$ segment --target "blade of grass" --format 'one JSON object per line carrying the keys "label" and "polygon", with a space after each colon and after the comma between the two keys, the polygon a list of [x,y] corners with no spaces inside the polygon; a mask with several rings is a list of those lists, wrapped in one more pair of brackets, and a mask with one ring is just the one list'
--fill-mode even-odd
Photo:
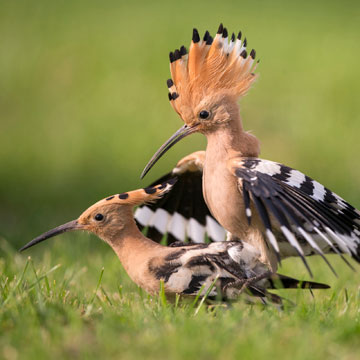
{"label": "blade of grass", "polygon": [[30,261],[31,267],[32,269],[37,282],[39,291],[41,294],[42,295],[43,295],[39,280],[39,278],[35,268],[35,267],[34,263],[31,258]]}
{"label": "blade of grass", "polygon": [[177,293],[175,296],[175,303],[174,308],[177,309],[178,307],[179,302],[180,298],[180,294]]}
{"label": "blade of grass", "polygon": [[103,294],[108,302],[111,306],[113,305],[107,293],[103,287],[101,286],[100,288]]}
{"label": "blade of grass", "polygon": [[50,289],[50,285],[48,279],[48,278],[46,275],[44,280],[47,291],[48,298],[49,296],[50,298],[50,293],[51,293]]}
{"label": "blade of grass", "polygon": [[92,298],[89,304],[93,304],[94,300],[95,300],[96,294],[100,286],[104,272],[104,267],[102,267],[102,268],[98,282],[98,283]]}
{"label": "blade of grass", "polygon": [[160,303],[163,308],[168,306],[166,295],[165,296],[164,281],[162,280],[160,280],[160,286],[159,297]]}
{"label": "blade of grass", "polygon": [[2,306],[5,306],[16,291],[20,285],[23,281],[25,274],[29,265],[29,263],[31,258],[30,255],[27,259],[26,263],[23,270],[22,274],[15,286],[9,293],[7,297],[3,303],[2,302]]}
{"label": "blade of grass", "polygon": [[200,309],[205,301],[209,295],[211,291],[215,285],[219,277],[219,275],[218,274],[210,285],[206,292],[204,296],[201,300],[198,306],[195,311],[194,316],[196,316],[200,310]]}
{"label": "blade of grass", "polygon": [[9,289],[8,283],[9,281],[9,277],[5,277],[5,279],[1,285],[2,289],[1,291],[1,295],[4,301],[7,297],[7,293],[8,294],[10,290]]}
{"label": "blade of grass", "polygon": [[118,285],[118,293],[121,300],[123,297],[122,289],[122,285]]}
{"label": "blade of grass", "polygon": [[30,285],[26,290],[27,292],[33,289],[33,287],[34,287],[45,278],[51,273],[53,272],[62,266],[61,264],[57,264],[49,270],[44,274],[37,278],[37,280]]}
{"label": "blade of grass", "polygon": [[190,309],[193,309],[196,305],[205,287],[205,284],[203,284],[199,290],[192,304],[191,303]]}

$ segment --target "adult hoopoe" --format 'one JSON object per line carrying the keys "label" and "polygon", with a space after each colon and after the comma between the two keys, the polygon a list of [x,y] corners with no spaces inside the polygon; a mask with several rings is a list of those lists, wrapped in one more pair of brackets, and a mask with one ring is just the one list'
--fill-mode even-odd
{"label": "adult hoopoe", "polygon": [[310,273],[305,257],[314,253],[322,256],[333,271],[324,254],[334,252],[340,255],[345,252],[360,262],[360,212],[322,185],[300,172],[284,165],[271,161],[259,159],[260,146],[256,137],[244,130],[241,122],[237,100],[247,92],[256,78],[255,50],[251,50],[249,56],[246,48],[246,39],[241,40],[241,32],[237,37],[233,34],[229,43],[227,30],[221,24],[214,40],[207,31],[201,41],[197,30],[193,29],[193,37],[188,54],[184,46],[170,53],[170,68],[172,78],[167,81],[170,103],[185,123],[155,154],[144,169],[142,177],[146,174],[159,158],[172,146],[183,138],[195,132],[200,132],[208,138],[203,171],[203,192],[205,200],[212,214],[223,227],[232,234],[233,239],[239,238],[251,244],[261,252],[261,261],[275,271],[281,258],[285,256],[300,256]]}
{"label": "adult hoopoe", "polygon": [[223,300],[236,298],[243,290],[249,291],[251,295],[277,303],[281,303],[281,298],[274,294],[268,293],[266,289],[279,287],[290,288],[330,288],[327,285],[313,282],[301,281],[284,276],[270,274],[266,266],[259,261],[259,252],[249,244],[240,241],[232,242],[220,242],[208,244],[184,245],[176,247],[165,247],[144,236],[138,228],[133,217],[133,208],[137,205],[158,200],[161,196],[170,190],[176,179],[172,179],[159,185],[111,196],[96,203],[83,212],[79,218],[57,227],[39,236],[19,250],[22,251],[51,237],[68,231],[81,230],[92,232],[110,245],[117,255],[128,274],[132,280],[150,294],[157,294],[160,288],[160,280],[163,280],[165,293],[170,295],[175,294],[194,296],[201,290],[200,296],[204,295],[213,282],[217,281],[217,286],[211,290],[210,297],[216,297],[221,294]]}

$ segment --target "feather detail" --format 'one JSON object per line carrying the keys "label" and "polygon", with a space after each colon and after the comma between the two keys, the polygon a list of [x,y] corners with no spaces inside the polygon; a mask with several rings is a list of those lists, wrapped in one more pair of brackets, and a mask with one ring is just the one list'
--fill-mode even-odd
{"label": "feather detail", "polygon": [[[238,179],[239,186],[245,195],[245,191],[249,193],[267,233],[269,229],[276,227],[277,231],[280,231],[302,259],[310,274],[310,268],[306,262],[303,247],[312,248],[314,252],[320,255],[336,276],[335,271],[325,256],[325,252],[346,253],[352,256],[355,260],[360,261],[360,239],[358,235],[360,227],[358,222],[360,218],[359,212],[340,197],[309,177],[296,170],[275,162],[254,158],[237,158],[230,161],[228,165]],[[271,240],[271,234],[268,239],[275,251],[277,246]],[[249,208],[248,201],[244,198],[245,209]],[[345,258],[341,255],[345,262],[352,267]],[[304,239],[301,246],[298,239]],[[269,225],[269,213],[272,219]]]}
{"label": "feather detail", "polygon": [[[155,181],[150,187],[163,182],[176,176],[177,182],[171,191],[157,201],[149,204],[139,206],[135,213],[135,218],[140,229],[145,228],[145,234],[153,240],[159,243],[163,238],[168,245],[175,243],[183,244],[187,241],[191,243],[204,243],[207,237],[210,242],[225,240],[225,231],[212,216],[204,200],[202,192],[202,174],[205,155],[205,151],[199,151],[188,155],[179,161],[172,172]],[[171,81],[167,84],[172,86]]]}
{"label": "feather detail", "polygon": [[[184,53],[184,46],[170,53],[170,69],[174,87],[169,88],[170,93],[169,98],[174,109],[184,120],[189,116],[189,112],[193,105],[196,104],[207,95],[213,95],[217,92],[222,91],[226,91],[235,98],[242,96],[247,92],[256,78],[254,74],[255,67],[253,66],[255,54],[254,49],[247,57],[245,40],[243,41],[238,37],[236,40],[234,33],[229,41],[228,30],[221,25],[214,39],[207,30],[204,36],[201,40],[197,29],[193,29],[193,35],[188,55]],[[176,96],[172,96],[175,92]]]}

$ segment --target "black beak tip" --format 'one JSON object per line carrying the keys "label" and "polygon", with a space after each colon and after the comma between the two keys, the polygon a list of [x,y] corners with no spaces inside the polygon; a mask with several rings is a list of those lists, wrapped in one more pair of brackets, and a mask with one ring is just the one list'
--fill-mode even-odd
{"label": "black beak tip", "polygon": [[35,245],[39,242],[37,241],[30,241],[30,242],[26,244],[17,251],[22,252],[31,247],[34,245]]}
{"label": "black beak tip", "polygon": [[19,249],[19,252],[22,252],[27,249],[45,240],[65,232],[71,231],[79,229],[82,229],[82,225],[81,227],[77,222],[77,220],[74,220],[59,226],[53,229],[48,231],[32,240]]}
{"label": "black beak tip", "polygon": [[198,124],[191,127],[185,124],[184,126],[183,126],[177,131],[159,148],[150,160],[144,169],[140,176],[140,179],[143,179],[145,176],[160,158],[174,145],[182,139],[196,131]]}
{"label": "black beak tip", "polygon": [[150,169],[146,169],[146,167],[141,174],[140,176],[140,180],[141,180],[145,177],[149,170]]}

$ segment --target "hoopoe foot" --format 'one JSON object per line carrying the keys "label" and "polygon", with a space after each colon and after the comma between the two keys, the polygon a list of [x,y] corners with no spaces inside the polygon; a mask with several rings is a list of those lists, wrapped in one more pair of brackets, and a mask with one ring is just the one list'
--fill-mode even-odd
{"label": "hoopoe foot", "polygon": [[223,289],[224,293],[226,293],[226,290],[231,288],[234,289],[239,289],[239,294],[241,294],[245,289],[250,287],[250,286],[255,284],[259,281],[265,278],[270,277],[273,273],[270,271],[268,271],[264,273],[247,279],[240,279],[234,282],[225,285]]}
{"label": "hoopoe foot", "polygon": [[255,284],[259,281],[269,277],[273,274],[271,271],[268,271],[264,273],[248,279],[246,280],[240,289],[240,293],[241,293],[246,289]]}

